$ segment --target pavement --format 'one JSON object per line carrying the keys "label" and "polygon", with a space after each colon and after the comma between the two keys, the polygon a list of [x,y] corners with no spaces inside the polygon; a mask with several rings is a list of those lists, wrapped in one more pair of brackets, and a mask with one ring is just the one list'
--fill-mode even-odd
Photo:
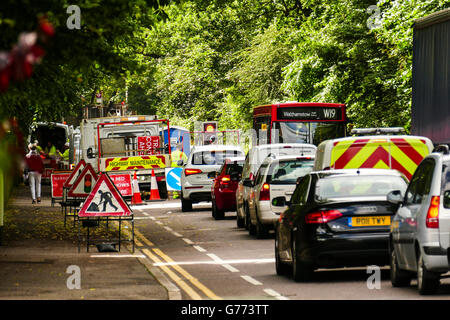
{"label": "pavement", "polygon": [[[80,251],[78,249],[78,229],[73,223],[73,219],[69,219],[64,227],[64,215],[59,204],[51,205],[50,186],[42,185],[42,203],[32,205],[29,187],[20,184],[14,191],[6,207],[3,236],[0,246],[0,300],[173,300],[169,285],[160,271],[152,266],[138,250],[132,251],[130,241],[122,243],[120,252],[99,252],[96,246],[90,246],[88,253],[85,240],[86,230],[81,228],[82,233]],[[118,235],[118,229],[110,225],[109,228],[101,227],[90,237],[99,243],[107,242]],[[131,240],[130,233],[125,239]]]}

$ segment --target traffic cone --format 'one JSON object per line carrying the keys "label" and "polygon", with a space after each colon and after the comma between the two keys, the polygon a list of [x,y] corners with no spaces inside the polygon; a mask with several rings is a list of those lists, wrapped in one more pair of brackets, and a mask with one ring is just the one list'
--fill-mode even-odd
{"label": "traffic cone", "polygon": [[141,197],[140,191],[139,188],[139,184],[138,184],[136,171],[134,172],[133,183],[133,191],[132,204],[139,204],[143,203]]}
{"label": "traffic cone", "polygon": [[150,200],[161,200],[159,193],[156,177],[153,168],[152,170],[151,185],[151,189]]}

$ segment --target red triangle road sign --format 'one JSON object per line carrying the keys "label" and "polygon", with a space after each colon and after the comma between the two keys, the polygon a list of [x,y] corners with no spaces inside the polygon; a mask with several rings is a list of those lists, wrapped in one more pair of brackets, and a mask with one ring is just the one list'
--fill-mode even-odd
{"label": "red triangle road sign", "polygon": [[119,191],[110,178],[107,173],[101,173],[99,178],[97,181],[95,186],[92,191],[88,196],[78,214],[79,217],[88,217],[111,216],[130,216],[133,212],[121,195]]}
{"label": "red triangle road sign", "polygon": [[68,177],[63,186],[65,188],[70,188],[73,184],[79,174],[84,168],[86,165],[86,161],[85,163],[84,159],[81,159],[75,167],[72,172],[70,176]]}
{"label": "red triangle road sign", "polygon": [[89,162],[78,176],[73,184],[68,191],[67,196],[70,197],[87,197],[92,190],[95,184],[98,179],[98,177],[91,164]]}

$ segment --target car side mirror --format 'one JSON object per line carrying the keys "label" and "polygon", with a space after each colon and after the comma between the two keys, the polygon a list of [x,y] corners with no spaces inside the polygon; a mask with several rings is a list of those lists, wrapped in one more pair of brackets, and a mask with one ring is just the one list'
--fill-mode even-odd
{"label": "car side mirror", "polygon": [[208,176],[208,178],[212,179],[216,178],[217,174],[217,172],[213,171],[214,172],[209,172],[207,176]]}
{"label": "car side mirror", "polygon": [[254,182],[253,181],[249,179],[245,179],[243,182],[243,185],[247,187],[251,187],[250,188],[254,186]]}
{"label": "car side mirror", "polygon": [[279,196],[281,197],[277,197],[272,200],[272,205],[277,207],[281,207],[288,206],[290,205],[290,201],[287,201],[285,197],[283,196]]}
{"label": "car side mirror", "polygon": [[393,204],[399,205],[399,204],[403,202],[403,197],[404,197],[401,191],[399,190],[393,190],[387,194],[387,201]]}
{"label": "car side mirror", "polygon": [[91,159],[95,158],[95,155],[92,148],[88,148],[87,151],[87,158]]}
{"label": "car side mirror", "polygon": [[450,190],[446,190],[444,193],[444,197],[443,202],[444,208],[450,208]]}
{"label": "car side mirror", "polygon": [[177,166],[183,166],[184,165],[184,161],[182,160],[178,160],[177,162]]}
{"label": "car side mirror", "polygon": [[238,172],[233,172],[232,174],[231,172],[230,179],[233,181],[239,181],[241,176]]}

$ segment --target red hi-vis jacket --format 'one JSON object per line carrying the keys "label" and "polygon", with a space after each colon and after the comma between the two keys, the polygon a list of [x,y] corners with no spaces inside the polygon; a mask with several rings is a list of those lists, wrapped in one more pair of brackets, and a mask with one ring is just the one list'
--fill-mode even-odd
{"label": "red hi-vis jacket", "polygon": [[41,173],[42,174],[44,170],[44,165],[41,157],[36,152],[32,152],[28,154],[27,154],[25,158],[26,165],[29,170],[35,172]]}

